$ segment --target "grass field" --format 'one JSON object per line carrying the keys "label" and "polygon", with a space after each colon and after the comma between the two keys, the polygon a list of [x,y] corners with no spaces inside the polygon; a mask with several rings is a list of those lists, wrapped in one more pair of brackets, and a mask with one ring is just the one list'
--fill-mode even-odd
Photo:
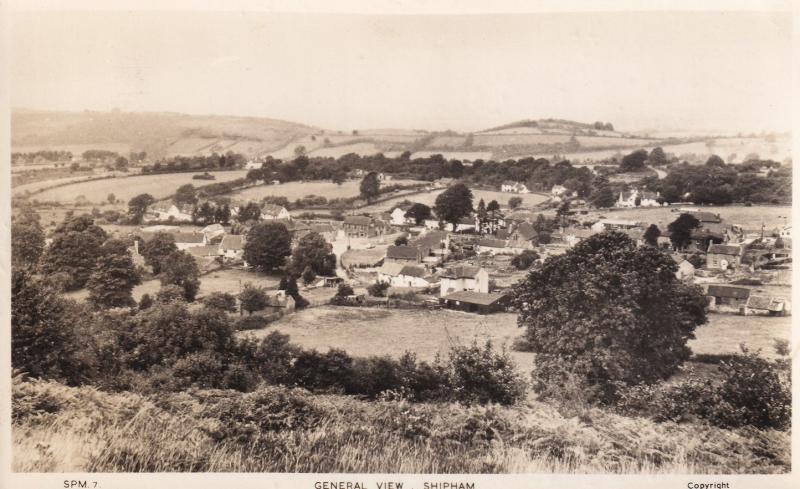
{"label": "grass field", "polygon": [[745,343],[748,348],[753,351],[760,349],[763,356],[770,358],[777,358],[773,347],[775,338],[791,340],[791,317],[742,316],[731,314],[709,314],[709,324],[696,329],[695,333],[696,339],[689,341],[689,345],[695,354],[715,354],[736,353],[740,352],[740,344]]}
{"label": "grass field", "polygon": [[[791,223],[791,207],[787,206],[733,206],[702,206],[702,210],[720,214],[725,224],[737,224],[743,226],[747,232],[760,232],[762,221],[765,227],[765,233],[769,234],[774,229]],[[592,211],[585,217],[581,217],[582,220],[596,219],[601,215],[610,218],[630,219],[650,224],[655,222],[662,230],[679,216],[679,212],[672,212],[670,208],[645,207],[643,208],[620,209],[597,211]]]}
{"label": "grass field", "polygon": [[78,196],[83,196],[91,202],[103,202],[110,192],[118,199],[126,201],[139,194],[148,193],[157,199],[164,198],[172,195],[179,186],[192,183],[195,187],[242,178],[247,174],[244,170],[231,171],[213,172],[217,179],[211,181],[205,180],[193,180],[194,172],[152,175],[146,175],[109,179],[71,184],[42,192],[34,197],[40,201],[74,202]]}
{"label": "grass field", "polygon": [[[354,197],[359,195],[360,180],[348,180],[340,185],[327,181],[291,182],[274,185],[262,185],[245,189],[231,194],[232,199],[251,201],[258,201],[267,196],[276,196],[285,197],[292,201],[308,195],[322,196],[328,199]],[[392,180],[381,185],[383,186],[395,184],[405,185],[409,184],[424,183],[414,180]]]}

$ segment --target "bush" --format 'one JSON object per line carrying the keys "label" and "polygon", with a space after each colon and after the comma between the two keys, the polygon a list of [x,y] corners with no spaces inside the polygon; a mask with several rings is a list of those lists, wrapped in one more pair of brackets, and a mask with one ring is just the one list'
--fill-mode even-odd
{"label": "bush", "polygon": [[295,361],[290,370],[290,377],[295,385],[312,390],[330,392],[343,392],[352,372],[351,367],[353,360],[344,350],[334,348],[323,354],[315,350],[305,351],[298,354]]}
{"label": "bush", "polygon": [[370,296],[377,297],[385,297],[389,286],[388,282],[379,282],[374,283],[367,287],[367,290]]}
{"label": "bush", "polygon": [[246,330],[252,330],[261,329],[267,326],[270,321],[266,318],[262,316],[254,315],[251,315],[238,318],[234,324],[234,329],[241,331]]}
{"label": "bush", "polygon": [[511,261],[512,266],[513,266],[519,270],[525,270],[529,268],[539,259],[539,255],[536,251],[530,250],[525,250],[520,254],[513,257]]}
{"label": "bush", "polygon": [[475,342],[469,347],[458,346],[453,348],[450,353],[449,367],[450,373],[450,386],[458,400],[467,404],[495,402],[502,404],[512,404],[523,398],[527,387],[505,348],[498,352],[494,351],[491,342],[487,341],[482,348]]}

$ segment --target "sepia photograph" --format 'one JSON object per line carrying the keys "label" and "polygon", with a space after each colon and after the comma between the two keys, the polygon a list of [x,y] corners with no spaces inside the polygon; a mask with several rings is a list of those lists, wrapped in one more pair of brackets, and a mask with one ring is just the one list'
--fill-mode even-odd
{"label": "sepia photograph", "polygon": [[98,6],[42,1],[3,7],[8,143],[0,168],[9,184],[2,225],[9,256],[3,263],[8,399],[8,472],[46,477],[47,487],[112,489],[103,474],[151,474],[132,488],[170,473],[293,475],[280,486],[322,489],[402,489],[375,474],[407,475],[406,489],[469,489],[499,487],[501,479],[475,479],[483,475],[513,475],[520,485],[535,475],[680,476],[671,488],[722,489],[739,475],[760,475],[782,488],[792,472],[792,165],[793,3],[747,2],[747,8],[646,9],[644,3],[571,2],[572,8],[490,10],[489,2],[429,9],[414,2],[320,6],[307,10],[263,2],[171,2],[161,7],[122,1]]}

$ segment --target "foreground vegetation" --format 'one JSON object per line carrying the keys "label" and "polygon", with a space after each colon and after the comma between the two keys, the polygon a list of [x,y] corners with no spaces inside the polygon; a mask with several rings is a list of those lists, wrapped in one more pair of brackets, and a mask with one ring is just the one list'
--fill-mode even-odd
{"label": "foreground vegetation", "polygon": [[148,397],[130,393],[107,394],[90,387],[67,387],[54,382],[15,380],[13,398],[13,469],[19,471],[146,471],[196,471],[454,473],[572,472],[583,473],[788,473],[790,466],[790,436],[785,432],[747,428],[727,430],[699,423],[657,423],[643,418],[619,416],[596,408],[563,414],[549,404],[531,401],[512,407],[482,406],[467,407],[452,403],[412,404],[395,400],[368,402],[340,395],[316,395],[280,387],[267,387],[245,394],[233,391],[198,390]]}

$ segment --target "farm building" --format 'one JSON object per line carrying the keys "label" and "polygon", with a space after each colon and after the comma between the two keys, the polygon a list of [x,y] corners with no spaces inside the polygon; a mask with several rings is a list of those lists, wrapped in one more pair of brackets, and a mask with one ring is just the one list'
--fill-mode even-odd
{"label": "farm building", "polygon": [[500,254],[514,254],[514,249],[508,247],[506,241],[498,239],[484,238],[477,241],[477,253],[489,253],[493,255]]}
{"label": "farm building", "polygon": [[727,285],[709,285],[706,296],[711,300],[709,306],[713,311],[722,308],[741,310],[745,308],[750,297],[751,290],[747,288]]}
{"label": "farm building", "polygon": [[175,244],[178,250],[188,250],[191,248],[209,245],[208,244],[208,240],[205,234],[201,232],[176,232],[171,234],[175,240]]}
{"label": "farm building", "polygon": [[229,234],[224,236],[219,246],[220,253],[224,258],[234,260],[239,260],[243,259],[245,236],[241,235],[231,235]]}
{"label": "farm building", "polygon": [[410,263],[419,263],[423,260],[419,249],[413,246],[400,246],[392,245],[387,248],[385,262]]}
{"label": "farm building", "polygon": [[261,220],[284,220],[291,221],[291,215],[285,207],[273,204],[264,204],[261,208]]}
{"label": "farm building", "polygon": [[738,269],[741,265],[741,261],[743,253],[743,247],[736,245],[711,244],[708,249],[707,255],[706,268],[714,270],[719,270]]}
{"label": "farm building", "polygon": [[433,255],[445,255],[449,253],[449,235],[445,232],[436,230],[432,230],[421,235],[416,239],[410,242],[410,245],[419,249],[422,256],[425,257]]}
{"label": "farm building", "polygon": [[601,219],[592,225],[591,229],[597,232],[602,232],[608,230],[620,230],[636,228],[640,226],[640,223],[636,221],[621,219]]}
{"label": "farm building", "polygon": [[617,202],[615,203],[615,207],[622,208],[645,207],[652,207],[661,205],[658,200],[660,196],[659,192],[641,191],[634,189],[628,192],[620,192]]}
{"label": "farm building", "polygon": [[468,291],[488,293],[489,287],[489,274],[485,269],[475,266],[459,266],[446,269],[440,274],[441,283],[440,288],[440,297],[443,297],[454,292]]}
{"label": "farm building", "polygon": [[454,292],[444,297],[440,298],[440,304],[445,308],[477,313],[482,314],[487,314],[504,310],[510,304],[511,296],[503,293],[485,293],[470,291]]}
{"label": "farm building", "polygon": [[145,218],[147,221],[165,221],[188,222],[192,222],[192,210],[191,206],[179,206],[175,204],[159,202],[151,205]]}
{"label": "farm building", "polygon": [[428,287],[433,280],[422,266],[410,265],[395,262],[393,263],[389,262],[382,265],[378,272],[378,281],[386,283],[393,287]]}
{"label": "farm building", "polygon": [[695,267],[687,260],[681,256],[677,254],[672,254],[671,257],[679,267],[675,274],[679,280],[690,280],[694,278],[695,272]]}
{"label": "farm building", "polygon": [[531,192],[524,183],[507,181],[501,185],[501,192],[522,193],[526,194]]}
{"label": "farm building", "polygon": [[379,223],[370,217],[366,216],[347,216],[344,221],[343,226],[345,233],[350,237],[374,237],[379,235],[382,228]]}

